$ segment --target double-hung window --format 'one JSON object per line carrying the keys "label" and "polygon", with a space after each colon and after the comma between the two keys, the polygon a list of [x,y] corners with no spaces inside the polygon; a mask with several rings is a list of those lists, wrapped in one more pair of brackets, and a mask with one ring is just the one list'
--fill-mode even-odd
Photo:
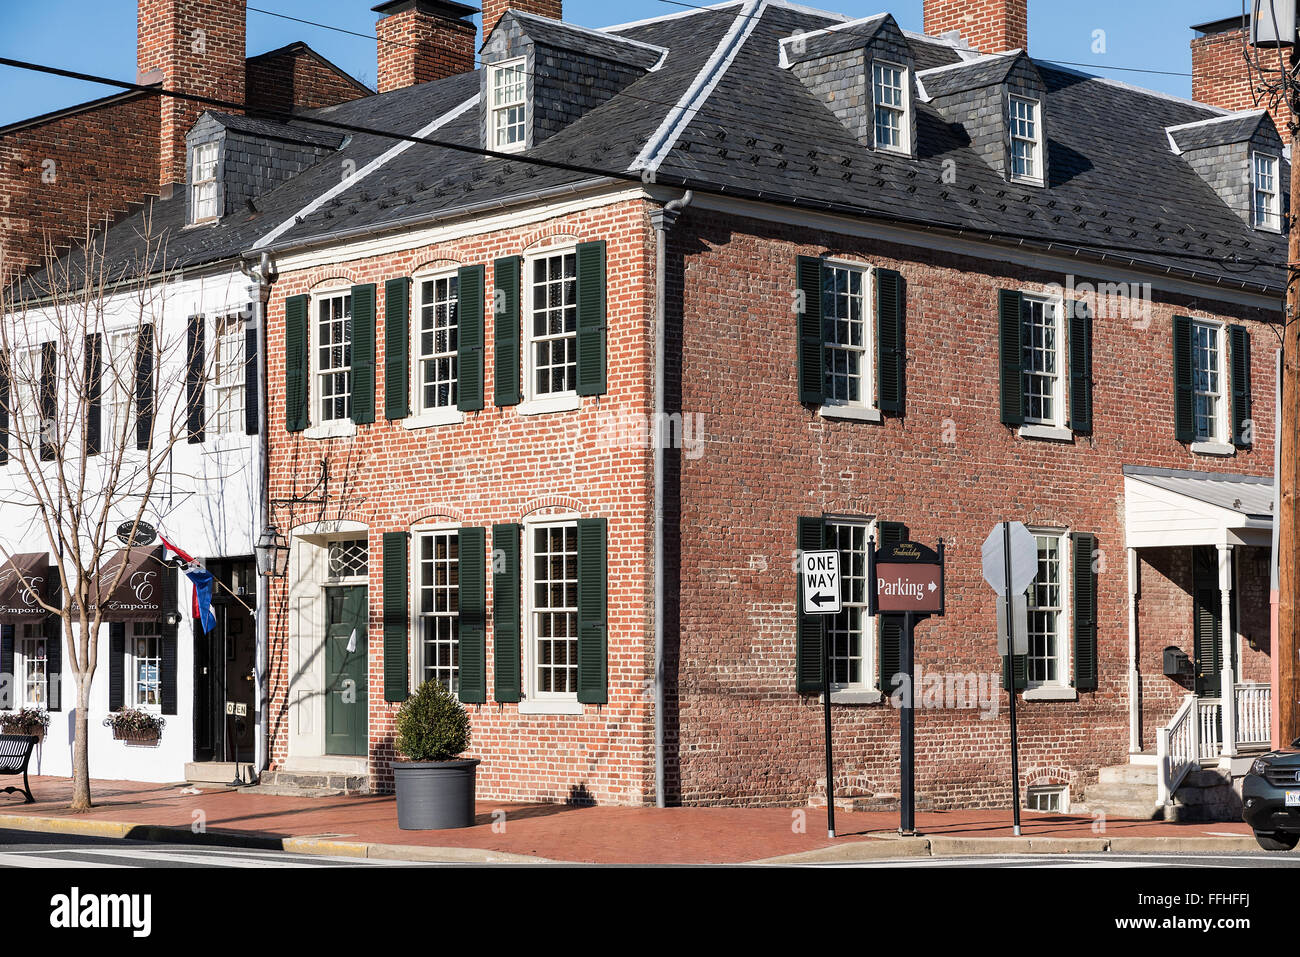
{"label": "double-hung window", "polygon": [[316,300],[316,376],[318,403],[316,409],[319,422],[351,419],[351,407],[352,377],[351,373],[352,345],[351,292],[325,293]]}
{"label": "double-hung window", "polygon": [[870,277],[867,268],[826,262],[822,266],[822,314],[824,331],[825,405],[832,406],[868,407],[872,405],[872,358],[870,344]]}
{"label": "double-hung window", "polygon": [[459,533],[457,529],[423,529],[414,533],[417,603],[415,619],[417,631],[415,642],[420,663],[421,681],[437,680],[453,693],[459,693]]}
{"label": "double-hung window", "polygon": [[494,150],[514,152],[525,148],[527,133],[526,76],[525,59],[520,59],[506,63],[492,66],[490,70],[490,91],[491,105],[490,128],[491,145]]}
{"label": "double-hung window", "polygon": [[216,318],[212,377],[213,409],[209,420],[214,434],[241,432],[245,429],[245,322],[241,316],[235,314]]}
{"label": "double-hung window", "polygon": [[40,403],[42,368],[42,350],[40,345],[16,349],[11,367],[10,399],[12,427],[19,437],[18,441],[24,444],[34,451],[39,448],[41,423]]}
{"label": "double-hung window", "polygon": [[1040,103],[1033,99],[1012,95],[1010,101],[1011,167],[1012,179],[1040,183],[1043,178]]}
{"label": "double-hung window", "polygon": [[577,603],[578,575],[577,522],[569,521],[529,524],[525,530],[525,567],[529,576],[525,592],[527,603],[525,648],[528,668],[528,698],[536,700],[576,700],[578,687],[578,607]]}
{"label": "double-hung window", "polygon": [[878,61],[873,62],[873,82],[875,145],[878,149],[902,152],[909,152],[908,91],[908,76],[906,68],[899,65]]}
{"label": "double-hung window", "polygon": [[1066,594],[1067,533],[1056,530],[1035,531],[1038,559],[1037,577],[1027,590],[1027,622],[1028,652],[1025,663],[1028,687],[1063,686],[1069,682]]}
{"label": "double-hung window", "polygon": [[1278,163],[1277,157],[1259,153],[1253,153],[1254,223],[1256,228],[1278,231],[1281,227],[1281,199],[1279,186]]}
{"label": "double-hung window", "polygon": [[135,441],[136,401],[136,377],[138,332],[135,328],[108,333],[108,354],[102,358],[101,389],[101,401],[103,405],[103,428],[110,444],[122,443],[124,448],[132,448]]}
{"label": "double-hung window", "polygon": [[16,626],[17,660],[15,664],[19,686],[19,706],[31,708],[49,708],[49,697],[47,663],[47,639],[42,625],[38,623],[24,623]]}
{"label": "double-hung window", "polygon": [[129,704],[136,708],[150,710],[161,710],[161,670],[162,642],[161,625],[157,622],[138,622],[128,624],[127,648],[128,664]]}
{"label": "double-hung window", "polygon": [[543,254],[529,260],[526,383],[526,398],[534,399],[552,396],[571,396],[577,393],[577,257],[574,251]]}
{"label": "double-hung window", "polygon": [[217,156],[218,144],[213,142],[195,146],[192,151],[191,190],[190,206],[191,216],[191,223],[198,223],[218,218]]}
{"label": "double-hung window", "polygon": [[1224,371],[1223,329],[1219,324],[1210,322],[1192,322],[1193,396],[1193,418],[1196,441],[1227,442],[1227,420],[1224,387],[1225,376]]}
{"label": "double-hung window", "polygon": [[1029,425],[1065,426],[1065,413],[1061,318],[1062,311],[1059,301],[1024,295],[1021,307],[1022,379],[1024,394],[1024,422]]}
{"label": "double-hung window", "polygon": [[457,404],[458,296],[458,280],[456,272],[447,275],[417,280],[419,291],[419,318],[414,390],[416,411],[422,413],[456,409]]}
{"label": "double-hung window", "polygon": [[832,689],[854,691],[872,688],[875,658],[873,620],[867,613],[867,556],[869,525],[864,521],[842,520],[827,520],[825,532],[827,548],[837,550],[840,556],[842,611],[827,619],[826,634],[830,652]]}

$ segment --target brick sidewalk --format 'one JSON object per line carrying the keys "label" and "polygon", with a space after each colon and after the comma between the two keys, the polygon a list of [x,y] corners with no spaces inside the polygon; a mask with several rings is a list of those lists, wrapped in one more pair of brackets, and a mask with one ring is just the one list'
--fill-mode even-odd
{"label": "brick sidewalk", "polygon": [[[397,828],[394,796],[305,798],[258,795],[235,789],[208,789],[199,794],[182,794],[183,785],[106,781],[92,782],[96,808],[79,815],[69,812],[70,782],[67,778],[36,777],[31,784],[39,803],[24,806],[21,796],[0,796],[0,828],[6,827],[4,815],[61,819],[70,823],[103,822],[189,829],[200,818],[209,833],[274,840],[296,838],[431,848],[463,848],[537,857],[556,861],[647,864],[740,863],[809,852],[853,842],[888,843],[872,834],[897,830],[897,814],[837,811],[837,840],[827,840],[824,808],[671,808],[585,807],[479,802],[475,827],[444,831],[404,831]],[[1194,824],[1107,820],[1104,834],[1094,833],[1092,818],[1024,813],[1023,834],[1030,838],[1164,837],[1190,839],[1250,837],[1250,828],[1242,822]],[[1010,810],[919,812],[917,825],[924,835],[978,839],[1011,837]]]}

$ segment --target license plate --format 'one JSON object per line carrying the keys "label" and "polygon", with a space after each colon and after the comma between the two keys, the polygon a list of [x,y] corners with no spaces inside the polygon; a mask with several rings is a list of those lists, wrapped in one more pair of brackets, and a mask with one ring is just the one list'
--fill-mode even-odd
{"label": "license plate", "polygon": [[1285,806],[1290,807],[1300,807],[1300,790],[1287,790],[1285,793]]}

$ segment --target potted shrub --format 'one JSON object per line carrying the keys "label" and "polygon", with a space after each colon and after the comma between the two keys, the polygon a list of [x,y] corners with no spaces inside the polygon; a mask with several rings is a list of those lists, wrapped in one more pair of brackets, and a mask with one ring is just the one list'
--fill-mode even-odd
{"label": "potted shrub", "polygon": [[48,729],[50,719],[48,712],[43,709],[26,707],[12,713],[0,714],[0,733],[35,736],[42,740],[45,733]]}
{"label": "potted shrub", "polygon": [[112,728],[114,739],[132,741],[157,741],[160,737],[166,720],[158,715],[144,710],[133,708],[124,708],[118,711],[110,713],[103,721],[104,726]]}
{"label": "potted shrub", "polygon": [[393,764],[397,800],[399,828],[408,830],[445,829],[472,826],[475,814],[475,779],[478,760],[457,758],[470,746],[470,723],[465,709],[452,693],[438,681],[428,680],[401,705],[396,721],[396,749],[402,757]]}

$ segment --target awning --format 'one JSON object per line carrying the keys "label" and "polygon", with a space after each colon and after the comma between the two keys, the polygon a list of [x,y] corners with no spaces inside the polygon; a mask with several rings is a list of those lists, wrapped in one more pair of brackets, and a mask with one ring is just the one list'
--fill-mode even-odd
{"label": "awning", "polygon": [[1274,482],[1269,477],[1149,467],[1124,466],[1126,545],[1131,548],[1206,545],[1253,545],[1270,547],[1273,519]]}
{"label": "awning", "polygon": [[[162,546],[149,548],[141,547],[119,549],[101,569],[91,588],[92,601],[98,603],[103,620],[125,622],[155,621],[163,617],[163,600],[162,573],[165,568]],[[105,597],[101,595],[101,589],[110,586],[125,562],[126,566],[115,589]]]}
{"label": "awning", "polygon": [[14,555],[0,566],[0,623],[8,625],[41,622],[48,612],[38,603],[36,595],[47,598],[50,573],[48,554],[43,552]]}

